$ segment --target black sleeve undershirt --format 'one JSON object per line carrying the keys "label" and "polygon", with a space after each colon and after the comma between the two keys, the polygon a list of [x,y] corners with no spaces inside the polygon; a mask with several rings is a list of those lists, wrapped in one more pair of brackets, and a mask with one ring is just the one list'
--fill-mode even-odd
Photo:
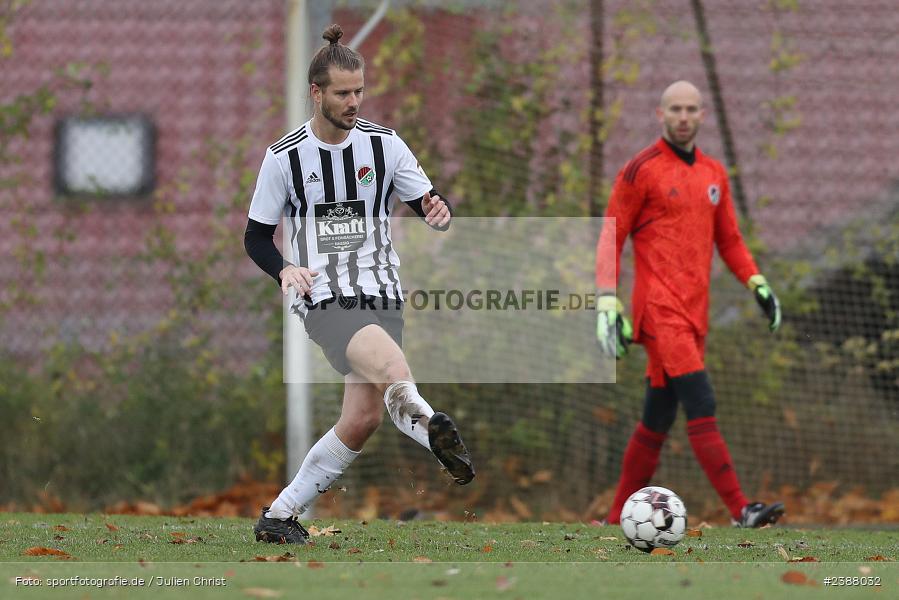
{"label": "black sleeve undershirt", "polygon": [[281,280],[279,276],[281,270],[288,264],[283,258],[275,245],[273,237],[277,226],[261,223],[248,218],[244,241],[245,250],[251,259],[264,271],[280,284]]}
{"label": "black sleeve undershirt", "polygon": [[[426,216],[422,207],[423,195],[422,197],[404,203],[406,203],[422,220]],[[453,210],[451,204],[447,198],[441,196],[441,200],[445,202],[452,218],[453,215]],[[434,229],[441,231],[446,231],[449,229],[451,221],[442,227],[431,227]],[[430,194],[432,197],[439,194],[436,189],[431,189]]]}

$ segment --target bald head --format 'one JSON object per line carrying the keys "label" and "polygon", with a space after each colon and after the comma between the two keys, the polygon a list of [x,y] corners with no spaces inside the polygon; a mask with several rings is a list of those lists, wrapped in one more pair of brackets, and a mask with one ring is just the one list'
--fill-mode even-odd
{"label": "bald head", "polygon": [[702,97],[698,88],[690,82],[685,80],[679,80],[669,85],[663,92],[660,99],[660,107],[664,108],[672,102],[685,103],[693,103],[702,108]]}
{"label": "bald head", "polygon": [[663,127],[663,137],[670,142],[689,152],[693,149],[695,137],[704,117],[701,94],[697,87],[688,81],[681,80],[673,83],[666,88],[660,97],[660,104],[656,111],[659,121]]}

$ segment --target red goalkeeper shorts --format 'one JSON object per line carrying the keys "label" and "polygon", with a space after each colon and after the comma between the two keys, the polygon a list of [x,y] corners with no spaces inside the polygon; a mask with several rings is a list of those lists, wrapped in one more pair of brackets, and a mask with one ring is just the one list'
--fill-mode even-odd
{"label": "red goalkeeper shorts", "polygon": [[669,378],[704,370],[704,350],[705,338],[696,334],[694,329],[688,324],[660,323],[648,314],[642,319],[640,339],[648,355],[646,373],[652,387],[664,387],[666,383],[666,374]]}

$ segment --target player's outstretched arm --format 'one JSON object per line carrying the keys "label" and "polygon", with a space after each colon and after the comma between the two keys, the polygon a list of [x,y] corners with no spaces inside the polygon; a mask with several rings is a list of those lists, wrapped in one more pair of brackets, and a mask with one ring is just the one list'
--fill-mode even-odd
{"label": "player's outstretched arm", "polygon": [[750,277],[747,282],[747,286],[753,292],[757,302],[765,314],[769,321],[769,330],[774,333],[779,329],[781,322],[781,309],[780,302],[763,275],[759,274],[755,274]]}

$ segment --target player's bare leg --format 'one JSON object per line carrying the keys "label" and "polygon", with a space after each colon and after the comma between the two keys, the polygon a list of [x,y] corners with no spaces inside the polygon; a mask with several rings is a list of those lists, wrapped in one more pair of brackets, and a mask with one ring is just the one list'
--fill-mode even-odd
{"label": "player's bare leg", "polygon": [[383,419],[382,395],[380,391],[357,374],[351,373],[346,376],[342,412],[337,424],[329,431],[310,449],[294,479],[282,491],[270,507],[265,507],[255,529],[257,541],[303,544],[309,536],[306,530],[298,523],[296,516],[302,514],[319,496],[327,491],[360,453],[364,444],[379,426]]}
{"label": "player's bare leg", "polygon": [[341,414],[334,428],[337,435],[347,447],[354,451],[361,451],[364,444],[383,422],[383,393],[374,385],[370,383],[357,373],[352,372],[345,377],[344,397]]}
{"label": "player's bare leg", "polygon": [[452,419],[444,413],[436,412],[419,393],[402,350],[383,328],[376,325],[370,325],[361,329],[351,338],[346,351],[347,358],[354,371],[370,382],[383,396],[383,400],[394,423],[400,430],[423,446],[431,450],[457,483],[465,485],[475,478],[470,456]]}

